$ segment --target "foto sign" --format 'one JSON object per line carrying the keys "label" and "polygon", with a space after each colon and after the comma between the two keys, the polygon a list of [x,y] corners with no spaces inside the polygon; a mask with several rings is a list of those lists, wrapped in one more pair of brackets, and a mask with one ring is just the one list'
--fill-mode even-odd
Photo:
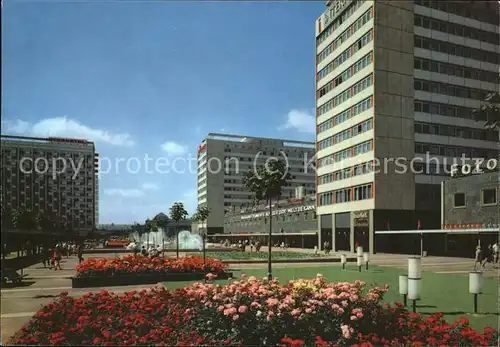
{"label": "foto sign", "polygon": [[483,158],[474,158],[475,163],[473,165],[469,164],[465,164],[460,167],[456,164],[451,165],[451,169],[450,171],[451,177],[464,176],[475,174],[479,174],[484,172],[484,165],[488,171],[494,171],[498,166],[498,160],[495,158],[488,159],[486,162]]}

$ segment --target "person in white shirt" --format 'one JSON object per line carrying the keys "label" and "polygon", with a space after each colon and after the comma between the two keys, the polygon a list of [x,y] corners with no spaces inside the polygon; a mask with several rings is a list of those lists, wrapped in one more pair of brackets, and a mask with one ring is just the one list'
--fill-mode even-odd
{"label": "person in white shirt", "polygon": [[494,267],[498,265],[497,264],[499,259],[499,246],[498,241],[494,243],[492,247],[493,251],[493,265]]}

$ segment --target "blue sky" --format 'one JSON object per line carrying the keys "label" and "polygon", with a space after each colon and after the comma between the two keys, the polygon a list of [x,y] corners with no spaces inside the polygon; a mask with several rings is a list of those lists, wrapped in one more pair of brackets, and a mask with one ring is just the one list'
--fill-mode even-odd
{"label": "blue sky", "polygon": [[[196,207],[196,184],[195,167],[189,172],[188,161],[196,157],[196,147],[208,132],[217,132],[308,140],[314,140],[314,22],[324,9],[324,2],[128,2],[124,1],[94,2],[67,2],[4,0],[2,15],[2,133],[85,138],[94,141],[101,157],[109,159],[108,173],[101,173],[100,198],[100,223],[124,223],[143,220],[167,209],[175,201],[184,201],[190,214]],[[170,162],[178,156],[177,169],[184,166],[186,173],[176,173],[166,169],[154,170],[154,164],[161,156]],[[137,157],[142,166],[138,173],[128,172],[125,161],[131,157]],[[153,158],[149,171],[145,170],[144,155]],[[129,161],[129,168],[137,172],[136,159]],[[124,158],[117,165],[116,158]]]}

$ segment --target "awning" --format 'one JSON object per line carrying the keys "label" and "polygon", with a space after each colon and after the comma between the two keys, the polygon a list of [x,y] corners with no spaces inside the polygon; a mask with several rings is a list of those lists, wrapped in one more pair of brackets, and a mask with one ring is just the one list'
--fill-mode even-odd
{"label": "awning", "polygon": [[384,234],[442,234],[471,234],[486,233],[490,233],[499,232],[500,230],[499,228],[466,228],[462,229],[444,229],[422,230],[383,230],[375,231],[375,235]]}
{"label": "awning", "polygon": [[[218,234],[208,235],[206,236],[213,237],[224,237],[241,236],[245,236],[249,237],[254,236],[267,236],[270,234],[268,233],[239,233],[237,234]],[[272,236],[298,236],[313,235],[317,235],[317,232],[307,232],[299,233],[301,232],[297,233],[272,233]]]}

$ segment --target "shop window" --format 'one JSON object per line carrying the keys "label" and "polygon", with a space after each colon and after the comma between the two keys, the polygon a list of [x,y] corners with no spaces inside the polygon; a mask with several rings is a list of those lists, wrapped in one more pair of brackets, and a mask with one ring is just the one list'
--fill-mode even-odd
{"label": "shop window", "polygon": [[455,193],[454,196],[454,207],[457,208],[461,208],[466,207],[465,194],[466,193]]}
{"label": "shop window", "polygon": [[494,188],[490,189],[485,189],[481,190],[481,201],[482,205],[496,205],[497,203],[497,190]]}

